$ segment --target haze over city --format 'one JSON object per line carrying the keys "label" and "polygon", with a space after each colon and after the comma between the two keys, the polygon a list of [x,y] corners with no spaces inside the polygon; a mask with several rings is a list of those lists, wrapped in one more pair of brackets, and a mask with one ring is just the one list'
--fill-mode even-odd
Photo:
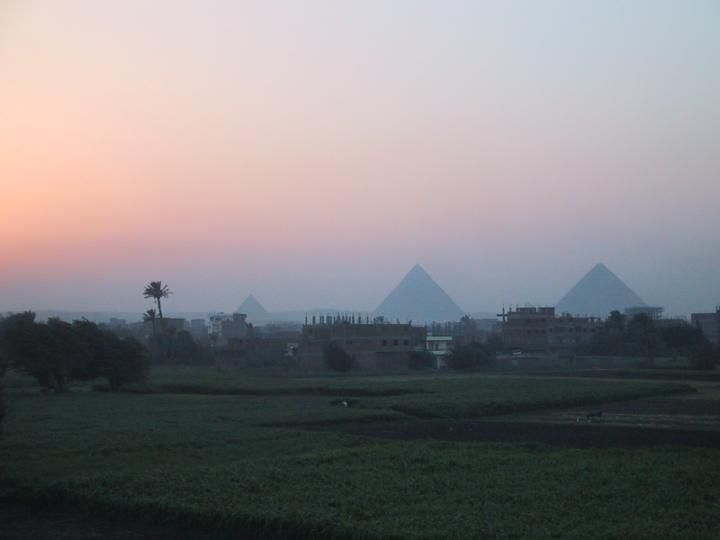
{"label": "haze over city", "polygon": [[251,292],[270,310],[328,307],[372,311],[415,263],[420,263],[464,311],[493,311],[508,303],[554,304],[598,261],[607,265],[647,302],[676,315],[713,309],[720,300],[720,211],[720,8],[717,2],[520,2],[487,4],[476,2],[213,2],[121,2],[6,0],[0,8],[0,310],[45,309],[144,311],[142,288],[149,279],[163,279],[174,291],[168,310],[232,310]]}

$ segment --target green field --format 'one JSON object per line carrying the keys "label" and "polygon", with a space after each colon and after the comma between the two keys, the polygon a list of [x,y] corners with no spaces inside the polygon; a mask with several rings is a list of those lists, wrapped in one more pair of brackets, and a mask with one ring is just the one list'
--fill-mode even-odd
{"label": "green field", "polygon": [[[42,395],[24,385],[11,391],[9,412],[0,444],[2,494],[8,500],[107,515],[135,522],[168,524],[215,535],[280,537],[537,538],[717,538],[720,533],[720,450],[676,447],[602,450],[466,442],[379,440],[330,429],[337,424],[415,421],[420,418],[465,418],[637,397],[693,392],[683,383],[488,376],[444,376],[289,379],[252,378],[212,370],[156,371],[149,384],[133,393],[112,394],[78,389],[69,395]],[[352,400],[352,408],[331,405],[338,397]]]}

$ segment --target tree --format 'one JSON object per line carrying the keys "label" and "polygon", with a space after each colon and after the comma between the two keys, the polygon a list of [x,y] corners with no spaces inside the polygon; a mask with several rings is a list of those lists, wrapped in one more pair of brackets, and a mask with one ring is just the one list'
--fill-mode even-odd
{"label": "tree", "polygon": [[159,318],[162,322],[163,317],[162,306],[161,302],[163,298],[168,298],[172,293],[167,285],[163,285],[162,281],[152,281],[146,285],[143,294],[144,298],[153,298],[156,304]]}
{"label": "tree", "polygon": [[661,343],[659,335],[654,326],[652,319],[646,314],[642,313],[634,316],[627,325],[626,329],[627,341],[632,355],[645,356],[650,366],[654,366],[654,360],[658,349]]}
{"label": "tree", "polygon": [[72,325],[55,318],[49,319],[46,325],[35,322],[35,313],[27,312],[8,317],[5,324],[5,333],[6,349],[12,364],[33,377],[43,387],[59,392],[65,392],[71,378],[85,378],[90,374],[85,365],[91,358],[91,353],[86,343],[78,336]]}
{"label": "tree", "polygon": [[693,352],[690,356],[690,364],[695,369],[710,370],[715,369],[716,365],[720,364],[720,348],[714,348],[708,343],[706,343]]}
{"label": "tree", "polygon": [[354,358],[345,351],[340,345],[333,341],[330,341],[324,348],[323,353],[326,364],[332,370],[340,372],[346,372],[353,368],[354,362]]}
{"label": "tree", "polygon": [[0,315],[0,435],[2,431],[2,421],[5,415],[6,410],[5,407],[5,399],[3,383],[3,379],[9,364],[9,359],[7,355],[5,344],[5,336],[4,332],[5,324],[5,318]]}
{"label": "tree", "polygon": [[107,379],[111,391],[115,392],[126,384],[144,382],[147,376],[149,364],[146,351],[140,342],[133,338],[120,338],[108,331],[105,333],[106,345],[106,353],[101,368],[101,375]]}
{"label": "tree", "polygon": [[408,356],[408,369],[428,369],[435,368],[437,362],[435,357],[430,351],[411,351]]}
{"label": "tree", "polygon": [[[164,323],[162,307],[162,299],[167,298],[173,293],[168,286],[160,281],[153,281],[146,285],[143,294],[144,298],[153,298],[157,307],[157,314],[160,321],[160,335],[155,334],[155,326],[154,319],[149,319],[153,321],[153,340],[155,344],[160,350],[162,354],[167,360],[171,360],[172,356],[172,336],[167,335],[168,333]],[[150,317],[151,315],[148,310],[146,313]]]}
{"label": "tree", "polygon": [[709,343],[703,335],[701,329],[686,323],[678,323],[670,326],[666,326],[659,329],[659,335],[662,342],[672,355],[691,355],[705,348]]}
{"label": "tree", "polygon": [[616,355],[622,355],[626,353],[627,340],[626,323],[626,316],[614,309],[602,325],[592,337],[590,343],[582,345],[578,348],[578,353],[583,354]]}
{"label": "tree", "polygon": [[504,342],[502,337],[500,333],[496,332],[491,332],[487,337],[485,344],[489,352],[493,355],[495,355],[500,352],[504,349]]}
{"label": "tree", "polygon": [[190,333],[186,330],[182,330],[176,334],[174,338],[174,355],[177,360],[181,362],[195,362],[198,356],[198,348],[195,341]]}
{"label": "tree", "polygon": [[156,334],[156,322],[157,314],[156,310],[151,308],[143,313],[143,322],[151,322],[152,329],[154,337]]}
{"label": "tree", "polygon": [[99,377],[107,379],[111,391],[116,391],[124,384],[145,381],[148,369],[148,359],[145,349],[140,342],[131,337],[121,338],[109,330],[104,330],[94,323],[86,320],[73,322],[73,327],[78,337],[83,341],[90,352],[90,356],[85,363],[78,366],[73,373],[74,378],[81,379],[89,379]]}
{"label": "tree", "polygon": [[448,357],[446,361],[447,365],[452,369],[461,370],[476,370],[485,367],[489,367],[493,365],[494,361],[494,356],[486,345],[478,343],[471,343],[454,349]]}

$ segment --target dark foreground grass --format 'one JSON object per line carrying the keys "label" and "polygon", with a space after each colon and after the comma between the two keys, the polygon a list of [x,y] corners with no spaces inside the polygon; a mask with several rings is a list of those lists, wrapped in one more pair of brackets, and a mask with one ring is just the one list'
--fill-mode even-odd
{"label": "dark foreground grass", "polygon": [[[6,498],[65,506],[121,519],[182,526],[220,536],[247,537],[567,538],[716,538],[720,532],[720,451],[708,449],[575,450],[540,447],[422,441],[381,441],[340,433],[306,431],[298,426],[307,422],[373,421],[372,415],[406,418],[400,411],[384,408],[412,395],[360,399],[364,407],[334,408],[327,397],[307,395],[278,396],[120,395],[87,392],[63,396],[15,395],[0,448],[0,476]],[[476,392],[478,398],[500,399],[522,387],[508,386],[501,377]],[[598,386],[591,395],[637,391],[637,383],[583,381]],[[443,380],[421,385],[427,392],[411,396],[423,400],[432,392],[449,403],[452,399],[438,390]],[[644,390],[669,391],[662,385],[640,385]],[[525,388],[535,403],[544,403],[529,387]],[[461,395],[464,381],[449,383]],[[285,427],[261,427],[269,423],[283,423]],[[415,382],[389,381],[393,385]]]}

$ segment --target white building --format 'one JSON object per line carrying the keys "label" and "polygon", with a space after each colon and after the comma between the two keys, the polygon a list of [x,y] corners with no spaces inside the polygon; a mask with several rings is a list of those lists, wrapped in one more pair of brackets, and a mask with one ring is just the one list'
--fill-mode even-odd
{"label": "white building", "polygon": [[426,336],[426,350],[435,356],[436,366],[437,369],[446,367],[446,359],[452,351],[452,344],[453,338],[450,336],[435,336],[430,333]]}

